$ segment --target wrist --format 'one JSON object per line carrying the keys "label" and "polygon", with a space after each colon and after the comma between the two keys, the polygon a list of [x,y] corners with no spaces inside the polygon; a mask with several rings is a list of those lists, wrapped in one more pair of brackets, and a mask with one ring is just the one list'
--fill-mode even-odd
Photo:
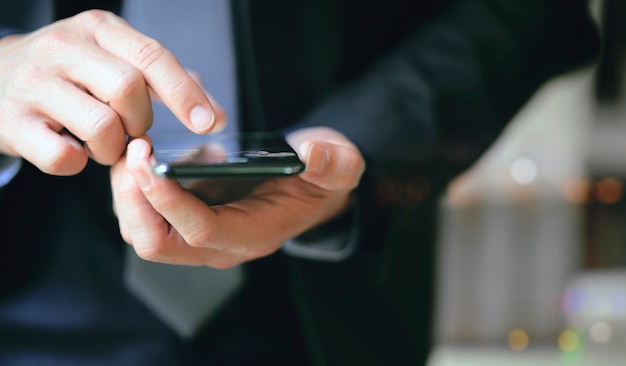
{"label": "wrist", "polygon": [[287,254],[296,257],[312,260],[335,262],[343,261],[350,257],[355,251],[359,240],[360,216],[360,206],[356,197],[349,199],[347,207],[337,215],[330,219],[310,229],[298,236],[284,243],[281,249]]}

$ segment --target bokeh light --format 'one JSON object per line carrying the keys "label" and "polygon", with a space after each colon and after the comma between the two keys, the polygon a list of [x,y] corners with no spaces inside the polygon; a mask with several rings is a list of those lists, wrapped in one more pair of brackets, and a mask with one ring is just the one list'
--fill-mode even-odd
{"label": "bokeh light", "polygon": [[575,332],[571,330],[566,330],[561,332],[558,338],[558,345],[561,350],[565,352],[575,352],[580,348],[581,344],[581,340],[579,335]]}
{"label": "bokeh light", "polygon": [[589,180],[580,178],[582,179],[572,179],[566,182],[563,187],[563,195],[567,201],[573,204],[583,204],[588,202],[591,189],[591,185]]}
{"label": "bokeh light", "polygon": [[613,331],[609,324],[605,322],[600,321],[592,324],[589,329],[589,337],[595,342],[601,344],[607,343],[611,341],[613,335]]}
{"label": "bokeh light", "polygon": [[538,170],[537,166],[534,161],[527,158],[518,158],[512,163],[510,172],[513,179],[516,182],[523,185],[532,183],[536,179],[538,174]]}
{"label": "bokeh light", "polygon": [[527,348],[530,342],[530,338],[527,332],[521,329],[513,329],[509,334],[507,339],[509,347],[513,350],[517,351],[521,351]]}
{"label": "bokeh light", "polygon": [[623,194],[623,184],[618,180],[614,178],[606,178],[601,180],[596,184],[595,191],[597,199],[601,202],[607,204],[612,204],[618,202],[622,198]]}

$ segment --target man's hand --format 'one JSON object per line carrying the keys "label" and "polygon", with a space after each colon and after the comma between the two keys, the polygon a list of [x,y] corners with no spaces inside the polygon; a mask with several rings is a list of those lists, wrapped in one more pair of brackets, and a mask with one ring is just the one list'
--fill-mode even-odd
{"label": "man's hand", "polygon": [[5,37],[0,42],[0,153],[24,157],[46,173],[68,175],[81,171],[90,157],[102,164],[112,165],[119,160],[126,148],[126,136],[137,137],[144,135],[152,123],[151,93],[157,97],[191,130],[200,133],[208,132],[215,125],[216,113],[206,94],[171,53],[154,40],[142,35],[117,16],[107,12],[93,10],[55,23],[29,34]]}
{"label": "man's hand", "polygon": [[[147,140],[137,138],[129,143],[126,157],[113,166],[111,173],[115,209],[123,238],[132,245],[139,256],[147,260],[176,264],[203,265],[219,268],[226,268],[273,253],[287,240],[338,215],[349,205],[351,191],[358,185],[366,164],[357,148],[338,132],[327,128],[310,128],[297,131],[288,136],[288,141],[307,165],[306,171],[296,177],[271,179],[259,184],[248,196],[230,203],[211,206],[180,186],[176,181],[161,178],[153,175],[151,165],[151,148]],[[206,184],[215,184],[207,179]]]}

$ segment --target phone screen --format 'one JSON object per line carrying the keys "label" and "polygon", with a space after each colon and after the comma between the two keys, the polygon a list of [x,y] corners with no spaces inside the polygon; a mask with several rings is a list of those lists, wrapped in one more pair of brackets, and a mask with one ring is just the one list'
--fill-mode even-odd
{"label": "phone screen", "polygon": [[199,135],[190,133],[173,133],[151,136],[156,162],[154,169],[156,174],[173,178],[245,177],[274,177],[296,175],[304,170],[304,165],[299,159],[296,153],[279,133],[259,132],[228,134],[217,134]]}

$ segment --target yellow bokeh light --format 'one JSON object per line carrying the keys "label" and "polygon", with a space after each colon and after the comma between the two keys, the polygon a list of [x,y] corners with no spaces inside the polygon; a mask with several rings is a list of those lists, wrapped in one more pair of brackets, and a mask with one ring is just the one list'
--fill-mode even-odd
{"label": "yellow bokeh light", "polygon": [[561,333],[558,338],[558,344],[560,349],[565,352],[573,352],[577,350],[580,346],[581,342],[578,334],[570,330],[566,330]]}
{"label": "yellow bokeh light", "polygon": [[513,329],[509,334],[507,339],[509,347],[513,350],[517,351],[521,351],[527,348],[529,344],[529,337],[528,333],[523,330],[519,329]]}
{"label": "yellow bokeh light", "polygon": [[582,204],[587,203],[589,196],[591,188],[590,182],[585,179],[573,179],[567,182],[566,182],[563,188],[563,193],[565,197],[570,203],[577,204]]}

